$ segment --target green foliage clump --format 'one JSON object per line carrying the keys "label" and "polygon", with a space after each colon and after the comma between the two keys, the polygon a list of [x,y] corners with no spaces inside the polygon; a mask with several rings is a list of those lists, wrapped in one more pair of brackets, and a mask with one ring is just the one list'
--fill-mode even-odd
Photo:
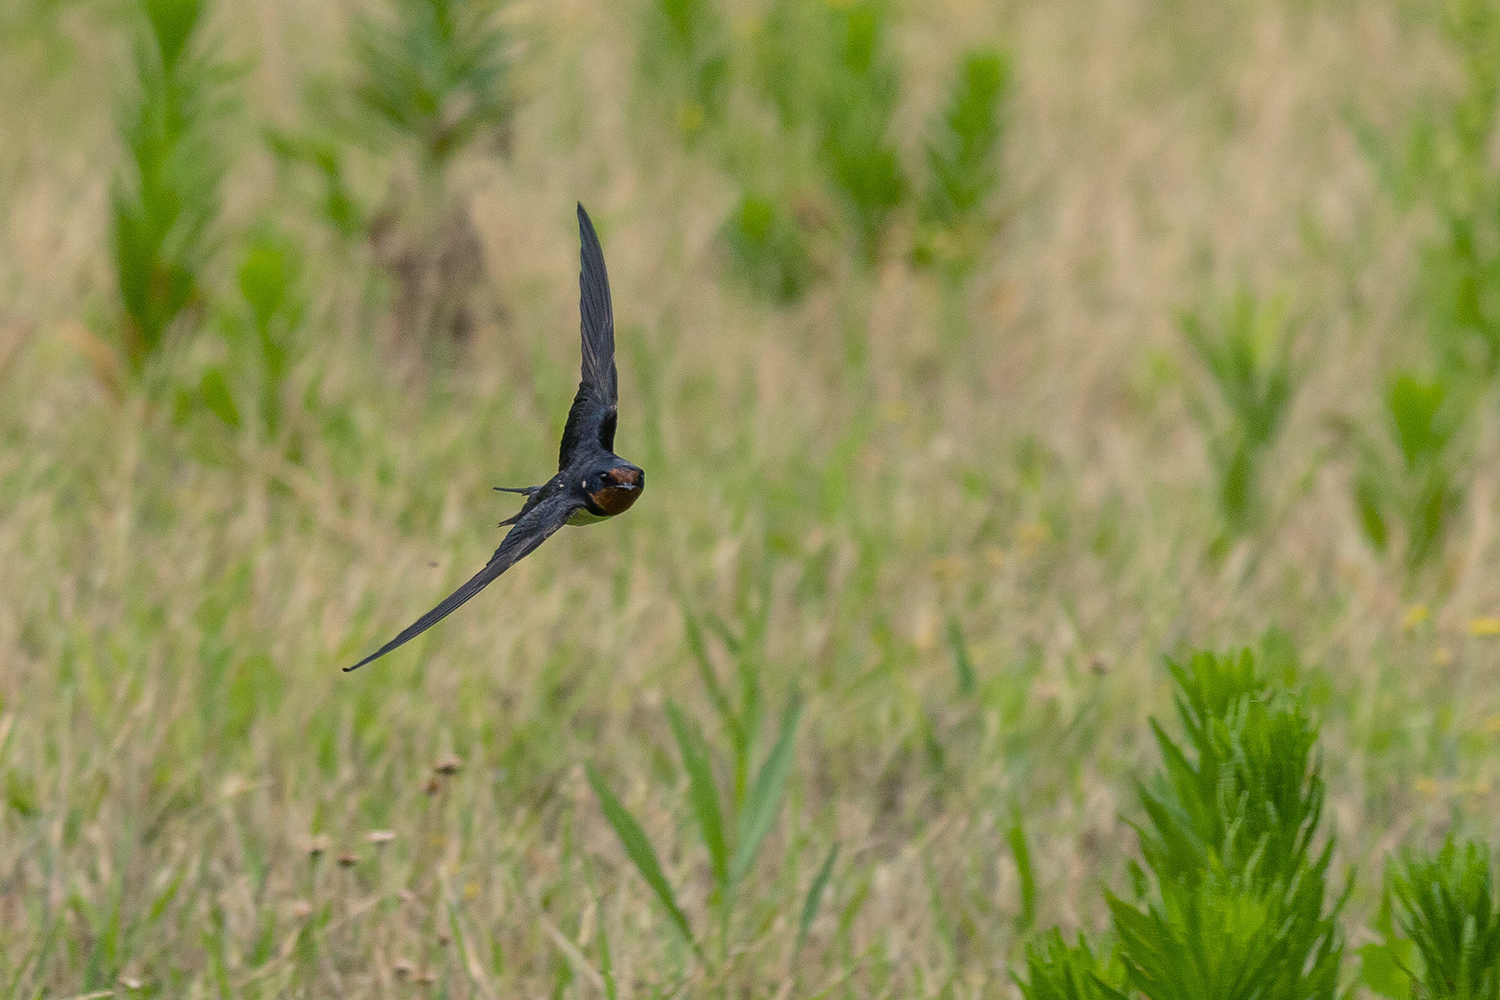
{"label": "green foliage clump", "polygon": [[1265,456],[1276,444],[1295,396],[1297,379],[1292,356],[1293,342],[1284,299],[1261,300],[1242,287],[1208,316],[1190,312],[1180,316],[1181,333],[1205,372],[1207,391],[1192,401],[1193,411],[1209,437],[1210,453],[1216,470],[1218,503],[1230,536],[1245,535],[1263,523],[1265,508],[1261,472]]}
{"label": "green foliage clump", "polygon": [[792,303],[803,295],[816,276],[816,266],[808,245],[808,235],[791,211],[772,198],[747,193],[724,224],[721,233],[737,275],[752,291],[780,304]]}
{"label": "green foliage clump", "polygon": [[1424,257],[1422,291],[1428,307],[1430,336],[1440,364],[1469,383],[1488,384],[1500,369],[1500,174],[1495,173],[1490,154],[1496,135],[1496,111],[1500,104],[1500,7],[1489,0],[1460,0],[1445,6],[1444,32],[1458,57],[1463,83],[1460,93],[1444,107],[1429,108],[1429,116],[1418,127],[1409,161],[1411,194],[1425,193],[1432,199],[1441,224]]}
{"label": "green foliage clump", "polygon": [[899,96],[899,75],[889,47],[890,7],[884,0],[862,0],[840,5],[804,0],[778,0],[772,9],[762,40],[760,56],[763,83],[787,131],[809,130],[819,164],[844,203],[866,260],[874,260],[886,221],[907,192],[909,183],[891,138],[891,122]]}
{"label": "green foliage clump", "polygon": [[967,53],[960,61],[959,70],[941,115],[931,123],[925,149],[929,182],[922,204],[923,223],[928,234],[916,249],[918,262],[942,262],[961,275],[971,268],[992,228],[983,215],[987,200],[1000,185],[1003,130],[1003,109],[1011,87],[1012,69],[1008,55],[996,49],[981,49]]}
{"label": "green foliage clump", "polygon": [[1440,6],[1441,28],[1460,68],[1458,93],[1428,97],[1401,138],[1384,135],[1366,120],[1355,121],[1357,137],[1388,191],[1402,208],[1422,207],[1433,212],[1439,225],[1424,247],[1418,292],[1426,311],[1425,333],[1436,364],[1464,382],[1468,393],[1483,389],[1500,369],[1500,175],[1494,170],[1490,152],[1495,142],[1500,89],[1500,7],[1491,0],[1457,0]]}
{"label": "green foliage clump", "polygon": [[[487,138],[503,151],[508,145],[514,112],[512,40],[498,16],[503,0],[392,0],[382,15],[361,15],[354,24],[352,42],[354,69],[349,79],[321,82],[309,91],[313,122],[299,133],[272,132],[267,139],[280,162],[312,177],[321,217],[343,238],[367,237],[376,262],[389,280],[390,306],[396,342],[414,348],[413,354],[443,353],[450,343],[462,341],[473,327],[473,301],[483,282],[482,247],[463,197],[451,188],[451,170],[457,156]],[[362,152],[376,156],[390,181],[385,197],[364,204],[349,181],[350,163]]]}
{"label": "green foliage clump", "polygon": [[1406,372],[1391,381],[1385,400],[1386,427],[1390,441],[1381,443],[1367,437],[1362,442],[1355,486],[1355,502],[1366,536],[1377,549],[1386,551],[1399,531],[1408,569],[1414,572],[1439,552],[1465,494],[1461,478],[1463,465],[1455,438],[1464,414],[1453,403],[1450,387],[1440,380],[1424,381]]}
{"label": "green foliage clump", "polygon": [[[1367,121],[1356,120],[1355,131],[1365,152],[1398,207],[1431,213],[1435,226],[1422,248],[1416,294],[1422,317],[1416,345],[1424,357],[1403,359],[1384,400],[1395,449],[1364,442],[1355,481],[1355,500],[1365,532],[1376,549],[1387,550],[1397,533],[1403,534],[1405,563],[1410,574],[1437,555],[1465,492],[1459,445],[1470,437],[1482,401],[1500,371],[1500,174],[1492,165],[1500,105],[1500,5],[1491,0],[1457,0],[1434,8],[1459,71],[1457,92],[1427,97],[1401,138],[1383,134]],[[1426,381],[1408,373],[1406,365],[1431,372]]]}
{"label": "green foliage clump", "polygon": [[283,235],[269,230],[255,236],[248,245],[236,276],[244,307],[224,313],[219,325],[230,353],[228,366],[211,369],[205,374],[201,392],[212,410],[231,426],[240,426],[240,411],[248,404],[258,417],[258,424],[268,438],[275,439],[282,427],[284,386],[290,366],[295,334],[303,319],[306,305],[301,286],[302,256],[296,245]]}
{"label": "green foliage clump", "polygon": [[1488,845],[1468,841],[1461,848],[1450,838],[1434,856],[1407,851],[1391,878],[1389,890],[1396,903],[1397,921],[1401,934],[1414,945],[1419,970],[1409,972],[1415,996],[1451,1000],[1495,1000],[1500,997],[1500,899],[1496,898]]}
{"label": "green foliage clump", "polygon": [[508,35],[495,23],[496,4],[490,0],[393,0],[393,9],[385,19],[362,17],[355,25],[354,48],[359,70],[354,93],[372,121],[417,150],[423,165],[437,171],[485,130],[508,128],[513,111],[509,90],[510,60]]}
{"label": "green foliage clump", "polygon": [[1108,894],[1118,959],[1099,959],[1083,940],[1070,948],[1055,930],[1027,950],[1027,981],[1020,984],[1026,1000],[1084,1000],[1126,997],[1126,988],[1152,1000],[1196,1000],[1206,997],[1252,1000],[1336,998],[1344,946],[1338,920],[1349,890],[1330,903],[1328,880],[1334,841],[1320,831],[1325,792],[1317,750],[1317,729],[1300,700],[1259,673],[1248,649],[1236,657],[1196,653],[1184,664],[1169,662],[1184,737],[1175,740],[1153,719],[1152,726],[1163,757],[1163,769],[1136,788],[1145,819],[1135,825],[1147,871],[1135,866],[1136,902]]}
{"label": "green foliage clump", "polygon": [[209,234],[218,212],[218,188],[225,171],[223,158],[214,140],[214,126],[226,107],[222,89],[228,72],[204,52],[200,39],[209,6],[206,0],[138,0],[145,27],[135,43],[134,92],[126,99],[119,118],[119,131],[129,158],[115,177],[111,199],[112,255],[119,297],[124,313],[122,342],[133,371],[157,351],[169,326],[201,298],[200,279],[211,250]]}
{"label": "green foliage clump", "polygon": [[1335,998],[1344,945],[1337,921],[1343,897],[1326,906],[1333,837],[1318,847],[1325,792],[1316,751],[1317,729],[1300,702],[1258,676],[1249,650],[1236,657],[1197,653],[1184,665],[1171,663],[1184,739],[1176,742],[1155,721],[1152,726],[1163,757],[1163,770],[1136,790],[1147,819],[1137,826],[1143,856],[1155,882],[1157,899],[1137,905],[1111,896],[1110,907],[1131,985],[1152,1000],[1186,1000],[1198,997]]}
{"label": "green foliage clump", "polygon": [[1081,934],[1076,945],[1069,945],[1058,930],[1052,929],[1038,942],[1028,944],[1025,957],[1026,979],[1015,978],[1024,1000],[1124,1000],[1123,988],[1125,984],[1124,968],[1117,956],[1096,955]]}
{"label": "green foliage clump", "polygon": [[[639,54],[643,79],[668,99],[678,131],[695,146],[712,134],[720,161],[744,193],[720,230],[734,272],[752,291],[783,305],[798,300],[826,268],[814,261],[813,238],[827,232],[867,268],[881,260],[898,214],[913,223],[909,258],[921,266],[939,266],[952,278],[967,275],[997,227],[988,202],[1000,184],[1004,115],[1012,73],[1009,56],[994,48],[975,48],[959,57],[946,102],[928,126],[921,166],[905,164],[893,131],[902,92],[900,67],[890,38],[897,14],[888,0],[774,0],[742,49],[715,0],[654,0],[644,5]],[[767,118],[729,114],[729,101],[740,79],[769,112]]]}

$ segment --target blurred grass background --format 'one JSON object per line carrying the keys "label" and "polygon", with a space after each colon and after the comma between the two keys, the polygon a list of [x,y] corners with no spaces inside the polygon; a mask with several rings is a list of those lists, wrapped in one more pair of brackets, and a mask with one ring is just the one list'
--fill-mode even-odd
{"label": "blurred grass background", "polygon": [[[599,995],[1014,996],[1009,974],[1033,928],[1102,931],[1133,856],[1131,778],[1159,758],[1146,719],[1171,712],[1163,653],[1251,645],[1278,678],[1305,687],[1321,726],[1334,871],[1358,873],[1342,925],[1353,947],[1374,938],[1386,860],[1398,846],[1495,835],[1500,716],[1495,359],[1500,356],[1500,175],[1494,161],[1497,22],[1488,4],[1345,3],[1340,0],[859,3],[279,3],[201,8],[190,0],[17,0],[0,10],[0,969],[11,995]],[[608,526],[566,531],[413,646],[350,677],[341,668],[428,607],[487,558],[513,505],[489,492],[549,472],[578,367],[575,199],[599,225],[614,290],[622,400],[618,450],[650,473],[644,502]],[[783,796],[734,897],[698,839],[701,773],[682,763],[701,725],[705,761],[738,809],[783,732],[794,732]],[[696,941],[691,945],[623,850],[584,764],[649,836]]]}

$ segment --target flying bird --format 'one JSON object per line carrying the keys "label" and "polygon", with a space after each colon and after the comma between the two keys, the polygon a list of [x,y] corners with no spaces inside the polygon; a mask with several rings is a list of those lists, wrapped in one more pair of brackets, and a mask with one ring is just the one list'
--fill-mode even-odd
{"label": "flying bird", "polygon": [[379,649],[344,671],[354,670],[404,645],[449,615],[566,524],[590,524],[618,515],[632,506],[644,488],[644,470],[614,454],[618,394],[611,299],[603,253],[589,216],[580,203],[577,210],[581,241],[580,304],[582,344],[581,380],[561,438],[558,473],[542,486],[495,488],[527,497],[520,512],[499,525],[512,527],[485,567],[436,606]]}

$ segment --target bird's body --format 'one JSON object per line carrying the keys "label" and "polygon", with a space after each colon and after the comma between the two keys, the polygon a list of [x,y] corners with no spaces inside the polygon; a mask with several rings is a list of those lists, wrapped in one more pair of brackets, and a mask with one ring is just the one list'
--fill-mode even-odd
{"label": "bird's body", "polygon": [[618,393],[610,293],[602,251],[588,215],[580,204],[577,209],[581,240],[580,302],[582,341],[582,377],[563,432],[557,474],[542,486],[498,489],[523,494],[527,498],[520,512],[500,524],[513,526],[487,565],[465,584],[374,653],[345,670],[352,671],[392,651],[423,632],[462,605],[563,526],[596,523],[625,512],[644,489],[644,471],[612,452],[617,416]]}

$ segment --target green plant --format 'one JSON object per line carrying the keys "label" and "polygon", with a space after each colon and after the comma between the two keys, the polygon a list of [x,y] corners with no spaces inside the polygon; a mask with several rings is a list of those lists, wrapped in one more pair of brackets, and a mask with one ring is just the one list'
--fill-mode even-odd
{"label": "green plant", "polygon": [[687,137],[697,136],[707,123],[719,120],[723,112],[729,88],[730,52],[727,24],[712,0],[650,0],[644,5],[639,50],[641,78],[670,96],[677,127]]}
{"label": "green plant", "polygon": [[361,211],[348,192],[342,154],[318,137],[282,145],[317,172],[325,214],[342,230],[362,217],[375,257],[394,285],[391,305],[396,335],[425,352],[464,340],[474,325],[473,298],[483,283],[483,248],[463,199],[450,190],[449,168],[455,157],[484,135],[494,136],[502,149],[507,144],[513,114],[511,37],[497,19],[501,0],[391,0],[391,8],[380,18],[365,16],[356,21],[353,38],[356,72],[352,85],[356,113],[340,113],[339,95],[334,95],[327,125],[333,133],[345,132],[373,151],[405,150],[412,159],[397,166],[415,168],[415,177],[398,172],[383,203],[370,212]]}
{"label": "green plant", "polygon": [[1460,85],[1456,94],[1427,94],[1400,139],[1384,135],[1364,118],[1353,114],[1353,127],[1362,149],[1398,205],[1406,209],[1420,204],[1434,212],[1438,226],[1422,248],[1417,294],[1425,313],[1425,331],[1434,363],[1446,372],[1444,378],[1466,394],[1482,392],[1500,370],[1500,174],[1495,173],[1490,152],[1495,143],[1500,90],[1500,7],[1492,0],[1457,0],[1438,6],[1441,33],[1455,57]]}
{"label": "green plant", "polygon": [[1500,899],[1496,898],[1488,845],[1477,842],[1465,842],[1461,848],[1450,838],[1434,856],[1407,850],[1391,877],[1389,891],[1396,901],[1397,923],[1403,936],[1414,943],[1420,970],[1409,972],[1416,996],[1446,1000],[1493,1000],[1500,997]]}
{"label": "green plant", "polygon": [[293,337],[303,319],[305,304],[299,284],[304,261],[296,245],[283,235],[267,229],[256,235],[246,249],[236,276],[245,308],[226,312],[218,324],[228,347],[228,364],[205,372],[200,390],[210,409],[232,426],[239,426],[241,410],[249,403],[267,437],[275,439],[282,425],[284,385],[290,363]]}
{"label": "green plant", "polygon": [[1076,945],[1069,946],[1057,929],[1052,929],[1039,940],[1028,943],[1025,954],[1026,978],[1014,977],[1024,1000],[1124,1000],[1123,988],[1125,984],[1124,968],[1116,956],[1095,955],[1081,934]]}
{"label": "green plant", "polygon": [[135,44],[135,91],[126,99],[119,117],[119,131],[129,158],[115,177],[111,197],[112,254],[119,296],[124,312],[122,345],[134,371],[157,351],[168,328],[201,297],[200,278],[211,252],[209,233],[218,211],[218,188],[224,173],[224,161],[214,139],[214,128],[225,107],[222,85],[228,77],[225,68],[204,52],[200,39],[208,8],[207,0],[138,0],[145,25]]}
{"label": "green plant", "polygon": [[299,287],[302,264],[301,254],[294,243],[277,233],[265,232],[250,244],[238,273],[238,283],[243,298],[249,309],[250,326],[260,371],[259,393],[261,414],[268,434],[274,438],[281,422],[281,391],[289,365],[292,335],[303,320],[304,306]]}
{"label": "green plant", "polygon": [[1163,756],[1163,770],[1136,790],[1147,819],[1136,825],[1143,856],[1156,885],[1156,899],[1136,905],[1111,895],[1109,904],[1131,985],[1152,1000],[1185,1000],[1202,996],[1258,998],[1336,997],[1343,946],[1337,918],[1347,894],[1327,906],[1328,873],[1333,845],[1331,836],[1318,848],[1325,793],[1316,752],[1317,729],[1299,702],[1257,676],[1249,650],[1234,658],[1197,653],[1185,665],[1169,664],[1178,692],[1175,700],[1186,738],[1179,744],[1153,721],[1153,729]]}
{"label": "green plant", "polygon": [[392,8],[384,19],[362,16],[355,25],[354,48],[359,71],[354,90],[360,105],[380,128],[415,147],[423,167],[440,172],[452,157],[487,129],[507,129],[513,113],[509,82],[510,72],[509,38],[495,20],[498,3],[493,0],[392,0]]}
{"label": "green plant", "polygon": [[[732,782],[726,795],[714,775],[714,754],[698,722],[669,700],[665,710],[688,784],[688,803],[708,859],[712,887],[707,900],[713,923],[709,930],[696,932],[660,865],[659,854],[642,827],[591,765],[586,773],[609,822],[638,873],[645,880],[679,932],[703,961],[720,964],[729,958],[733,928],[731,920],[742,901],[740,890],[778,816],[793,763],[794,741],[802,710],[801,700],[793,694],[782,713],[774,742],[757,769],[752,767],[763,711],[757,655],[745,646],[757,642],[753,634],[740,641],[719,629],[739,661],[740,697],[736,707],[714,671],[699,624],[688,615],[689,642],[729,745]],[[815,917],[838,855],[836,844],[808,885],[797,926],[798,949]]]}
{"label": "green plant", "polygon": [[808,246],[807,236],[793,214],[776,200],[747,193],[721,228],[721,236],[736,275],[750,290],[780,304],[787,304],[799,300],[818,274]]}
{"label": "green plant", "polygon": [[369,224],[368,213],[351,190],[346,177],[345,153],[343,145],[326,136],[299,135],[271,129],[265,134],[268,146],[281,166],[302,166],[312,173],[317,187],[314,200],[324,221],[343,239],[351,239],[366,231]]}
{"label": "green plant", "polygon": [[1200,312],[1184,312],[1178,320],[1183,337],[1204,370],[1206,391],[1191,400],[1192,408],[1207,436],[1216,473],[1219,507],[1230,535],[1242,535],[1256,528],[1264,518],[1261,471],[1265,456],[1275,446],[1298,388],[1292,353],[1294,338],[1288,322],[1286,301],[1278,297],[1264,302],[1242,287],[1206,317]]}
{"label": "green plant", "polygon": [[1442,225],[1439,237],[1429,246],[1424,262],[1424,294],[1428,300],[1433,338],[1443,367],[1486,384],[1500,371],[1500,176],[1496,175],[1490,155],[1496,132],[1496,114],[1500,101],[1500,9],[1490,0],[1458,0],[1445,6],[1444,31],[1458,54],[1464,88],[1447,110],[1445,134],[1431,181]]}
{"label": "green plant", "polygon": [[958,275],[970,270],[993,228],[982,215],[986,200],[999,185],[1001,145],[1004,135],[1003,108],[1010,92],[1012,69],[1008,55],[993,49],[981,49],[963,55],[942,113],[929,125],[925,149],[929,181],[922,203],[923,223],[929,233],[916,249],[919,263],[941,263]]}
{"label": "green plant", "polygon": [[1448,387],[1441,380],[1421,381],[1407,372],[1391,380],[1385,399],[1386,428],[1392,441],[1385,447],[1368,437],[1361,438],[1354,497],[1361,523],[1370,542],[1381,552],[1390,547],[1396,530],[1402,533],[1406,566],[1413,572],[1438,553],[1464,496],[1456,435],[1462,423],[1462,412],[1453,404]]}
{"label": "green plant", "polygon": [[814,0],[776,0],[769,17],[760,50],[761,78],[787,132],[809,131],[817,161],[842,200],[865,260],[875,261],[886,222],[907,191],[908,182],[891,138],[891,122],[899,95],[899,75],[889,50],[890,6],[883,0],[863,0],[837,5]]}
{"label": "green plant", "polygon": [[1436,230],[1423,245],[1416,292],[1424,313],[1425,358],[1405,360],[1432,373],[1426,380],[1406,370],[1398,371],[1386,389],[1383,415],[1389,443],[1361,434],[1353,495],[1366,536],[1379,551],[1400,544],[1409,575],[1438,555],[1466,491],[1463,432],[1500,367],[1500,179],[1491,162],[1500,97],[1500,6],[1489,0],[1456,0],[1440,7],[1440,25],[1459,69],[1460,88],[1453,94],[1427,96],[1409,124],[1404,140],[1390,138],[1356,115],[1353,128],[1384,185],[1403,209],[1421,204],[1435,215]]}
{"label": "green plant", "polygon": [[[961,56],[946,104],[930,126],[925,144],[928,185],[918,198],[893,138],[895,110],[900,98],[900,76],[889,38],[895,14],[887,0],[830,3],[823,0],[775,0],[756,41],[756,67],[760,90],[775,111],[779,132],[765,144],[743,136],[730,136],[726,162],[747,192],[723,226],[723,236],[740,277],[753,290],[784,304],[799,298],[816,274],[806,251],[810,234],[825,227],[842,233],[856,245],[859,259],[868,266],[878,261],[892,217],[906,205],[917,209],[921,224],[912,256],[918,263],[939,265],[954,278],[967,274],[996,227],[985,203],[999,183],[1003,114],[1011,72],[1008,57],[995,49],[978,49]],[[707,0],[649,6],[648,17],[661,26],[648,33],[642,56],[650,63],[675,66],[693,65],[692,51],[722,53],[721,22]],[[797,167],[810,168],[820,180],[811,194]],[[707,96],[684,105],[701,110]],[[825,192],[830,211],[817,205]]]}

